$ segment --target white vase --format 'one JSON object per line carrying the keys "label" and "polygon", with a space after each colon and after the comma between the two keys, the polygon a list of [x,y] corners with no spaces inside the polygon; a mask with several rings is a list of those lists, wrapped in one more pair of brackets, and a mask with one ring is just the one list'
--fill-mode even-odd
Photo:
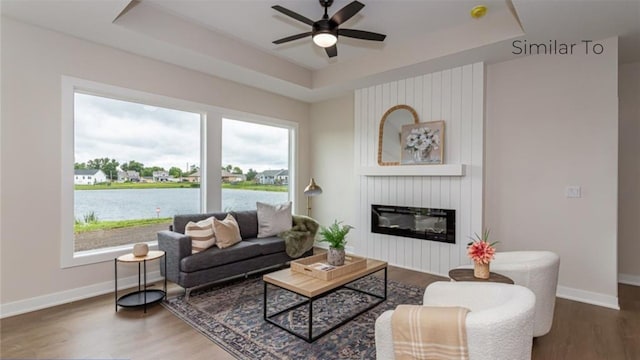
{"label": "white vase", "polygon": [[413,154],[414,162],[422,163],[424,162],[428,162],[430,158],[430,149],[426,149],[424,150],[414,150]]}
{"label": "white vase", "polygon": [[149,251],[148,244],[144,243],[138,243],[134,245],[133,250],[133,255],[136,257],[142,257],[147,255]]}

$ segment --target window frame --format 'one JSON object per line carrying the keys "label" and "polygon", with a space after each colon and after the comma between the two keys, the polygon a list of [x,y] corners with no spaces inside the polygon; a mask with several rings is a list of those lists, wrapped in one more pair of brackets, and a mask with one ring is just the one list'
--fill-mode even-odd
{"label": "window frame", "polygon": [[[208,176],[208,169],[221,169],[222,118],[273,126],[289,128],[289,198],[295,208],[297,181],[298,134],[299,128],[298,123],[194,102],[82,79],[69,76],[61,75],[61,159],[60,264],[61,268],[67,268],[111,261],[118,256],[131,252],[132,244],[86,251],[75,252],[73,228],[74,218],[74,163],[75,159],[74,108],[74,99],[76,91],[92,95],[191,112],[200,114],[201,118],[200,133],[201,137],[200,158],[201,185],[200,212],[212,212],[221,210],[221,176]],[[157,241],[149,241],[150,249],[157,249]]]}

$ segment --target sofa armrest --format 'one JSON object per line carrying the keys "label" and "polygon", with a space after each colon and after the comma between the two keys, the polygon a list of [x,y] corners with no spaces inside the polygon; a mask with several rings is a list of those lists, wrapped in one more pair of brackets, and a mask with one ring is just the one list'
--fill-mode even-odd
{"label": "sofa armrest", "polygon": [[165,251],[167,269],[164,269],[164,263],[161,261],[161,273],[169,280],[178,284],[179,284],[180,264],[181,259],[192,254],[192,246],[190,236],[167,230],[157,232],[158,246],[160,250]]}

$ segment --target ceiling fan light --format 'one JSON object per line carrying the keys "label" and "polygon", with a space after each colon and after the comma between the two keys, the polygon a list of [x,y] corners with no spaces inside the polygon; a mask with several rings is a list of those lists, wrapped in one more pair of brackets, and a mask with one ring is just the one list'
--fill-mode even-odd
{"label": "ceiling fan light", "polygon": [[320,47],[325,48],[331,47],[332,46],[336,44],[337,40],[337,36],[331,33],[325,32],[321,32],[323,33],[318,33],[314,35],[313,36],[313,42]]}

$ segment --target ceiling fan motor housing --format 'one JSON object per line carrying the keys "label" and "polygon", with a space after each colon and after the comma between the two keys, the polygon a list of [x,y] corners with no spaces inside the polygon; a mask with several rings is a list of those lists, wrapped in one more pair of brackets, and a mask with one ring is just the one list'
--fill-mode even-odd
{"label": "ceiling fan motor housing", "polygon": [[337,32],[338,26],[335,22],[328,19],[322,19],[315,22],[312,27],[312,34],[315,35],[321,33],[328,33],[332,34],[337,37]]}

